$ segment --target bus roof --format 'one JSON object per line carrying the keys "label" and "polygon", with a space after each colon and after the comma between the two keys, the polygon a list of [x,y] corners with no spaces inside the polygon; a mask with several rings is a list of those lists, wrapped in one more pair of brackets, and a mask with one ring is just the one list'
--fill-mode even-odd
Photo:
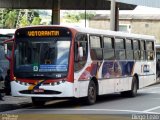
{"label": "bus roof", "polygon": [[13,35],[15,33],[16,29],[0,29],[0,34],[9,35],[7,34],[12,34]]}
{"label": "bus roof", "polygon": [[156,48],[160,48],[160,44],[156,44],[155,46]]}
{"label": "bus roof", "polygon": [[138,34],[128,33],[117,31],[103,30],[88,28],[83,29],[85,28],[76,28],[76,30],[78,30],[80,32],[84,32],[92,34],[102,34],[107,36],[120,37],[126,38],[139,39],[151,40],[155,40],[155,37],[153,36]]}
{"label": "bus roof", "polygon": [[[73,29],[79,32],[93,34],[102,34],[107,36],[120,37],[134,39],[138,39],[151,40],[155,41],[155,37],[154,36],[146,35],[138,34],[128,33],[116,31],[105,30],[97,29],[89,28],[77,27],[67,26],[55,25],[52,25],[48,26],[33,26],[25,27],[25,28],[40,27],[46,27],[44,28],[49,27],[64,27],[69,29]],[[21,28],[19,29],[24,29],[22,28]]]}

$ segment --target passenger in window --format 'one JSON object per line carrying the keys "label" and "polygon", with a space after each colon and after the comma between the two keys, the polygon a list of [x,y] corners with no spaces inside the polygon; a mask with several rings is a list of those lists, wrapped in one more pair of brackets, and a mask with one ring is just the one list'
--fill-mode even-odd
{"label": "passenger in window", "polygon": [[153,58],[153,53],[150,53],[150,60],[153,60],[154,56]]}

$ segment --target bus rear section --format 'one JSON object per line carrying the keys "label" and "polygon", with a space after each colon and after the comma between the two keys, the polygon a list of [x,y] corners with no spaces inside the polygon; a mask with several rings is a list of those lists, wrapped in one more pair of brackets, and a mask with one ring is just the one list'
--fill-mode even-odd
{"label": "bus rear section", "polygon": [[33,101],[39,101],[35,98],[41,97],[43,98],[60,97],[73,97],[73,60],[73,50],[72,33],[70,29],[59,27],[31,27],[27,28],[23,28],[16,31],[15,36],[13,52],[11,63],[11,80],[12,96],[27,96],[32,97]]}

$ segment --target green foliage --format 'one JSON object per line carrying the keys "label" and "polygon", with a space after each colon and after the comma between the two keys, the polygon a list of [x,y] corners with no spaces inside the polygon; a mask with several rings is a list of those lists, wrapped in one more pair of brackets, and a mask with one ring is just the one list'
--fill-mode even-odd
{"label": "green foliage", "polygon": [[10,10],[8,14],[6,14],[5,19],[6,17],[5,22],[5,27],[10,28],[14,28],[15,27],[17,15],[15,10],[11,11]]}
{"label": "green foliage", "polygon": [[90,20],[91,18],[95,16],[95,13],[93,13],[89,12],[88,14],[88,11],[85,15],[85,13],[79,13],[79,15],[81,19],[85,19],[85,18]]}
{"label": "green foliage", "polygon": [[82,19],[90,19],[95,16],[95,13],[93,12],[86,12],[86,14],[83,12],[84,13],[80,12],[79,13],[73,12],[66,12],[64,16],[64,17],[68,23],[78,22]]}
{"label": "green foliage", "polygon": [[26,17],[27,16],[23,16],[21,21],[20,22],[20,27],[23,27],[31,25],[30,24],[30,23]]}
{"label": "green foliage", "polygon": [[77,14],[73,13],[70,13],[66,12],[64,18],[68,20],[67,21],[68,23],[79,22],[80,18]]}
{"label": "green foliage", "polygon": [[[26,17],[25,14],[23,14],[22,18],[18,18],[19,16],[19,12],[22,10],[16,9],[4,9],[3,12],[3,19],[0,19],[0,27],[7,28],[16,28],[16,24],[18,23],[20,28],[21,27],[27,26],[31,24],[32,25],[36,25],[40,24],[41,20],[39,17],[39,13],[37,11],[31,10],[27,10],[30,11],[28,14]],[[27,18],[27,16],[29,16],[32,16],[30,17]],[[3,24],[2,22],[3,20]],[[21,21],[18,21],[19,20]]]}
{"label": "green foliage", "polygon": [[35,16],[31,24],[32,25],[40,25],[41,19],[42,18],[36,17]]}

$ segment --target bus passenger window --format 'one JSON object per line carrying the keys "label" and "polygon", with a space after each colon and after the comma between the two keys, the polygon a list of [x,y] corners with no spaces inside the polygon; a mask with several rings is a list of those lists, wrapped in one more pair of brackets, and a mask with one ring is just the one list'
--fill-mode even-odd
{"label": "bus passenger window", "polygon": [[114,60],[115,58],[114,45],[114,39],[109,37],[104,37],[103,40],[104,47],[103,48],[103,56],[104,60]]}
{"label": "bus passenger window", "polygon": [[146,52],[145,41],[143,40],[144,41],[140,41],[141,54],[140,56],[141,58],[139,59],[144,60],[146,60]]}
{"label": "bus passenger window", "polygon": [[140,60],[140,41],[138,40],[133,40],[133,44],[134,52],[134,59],[136,60]]}
{"label": "bus passenger window", "polygon": [[115,55],[116,55],[116,59],[119,60],[125,60],[125,50],[116,50]]}
{"label": "bus passenger window", "polygon": [[154,52],[152,50],[151,52],[147,52],[148,60],[154,60]]}
{"label": "bus passenger window", "polygon": [[127,60],[133,60],[133,47],[132,40],[128,39],[126,39],[126,54]]}
{"label": "bus passenger window", "polygon": [[90,50],[91,48],[90,52],[92,60],[102,60],[103,58],[102,47],[101,40],[100,36],[97,36],[94,35],[90,36]]}
{"label": "bus passenger window", "polygon": [[147,58],[147,60],[154,60],[154,43],[151,41],[147,41],[146,44]]}
{"label": "bus passenger window", "polygon": [[116,38],[115,41],[115,55],[117,60],[125,60],[126,58],[125,52],[125,48],[124,39],[120,38]]}

